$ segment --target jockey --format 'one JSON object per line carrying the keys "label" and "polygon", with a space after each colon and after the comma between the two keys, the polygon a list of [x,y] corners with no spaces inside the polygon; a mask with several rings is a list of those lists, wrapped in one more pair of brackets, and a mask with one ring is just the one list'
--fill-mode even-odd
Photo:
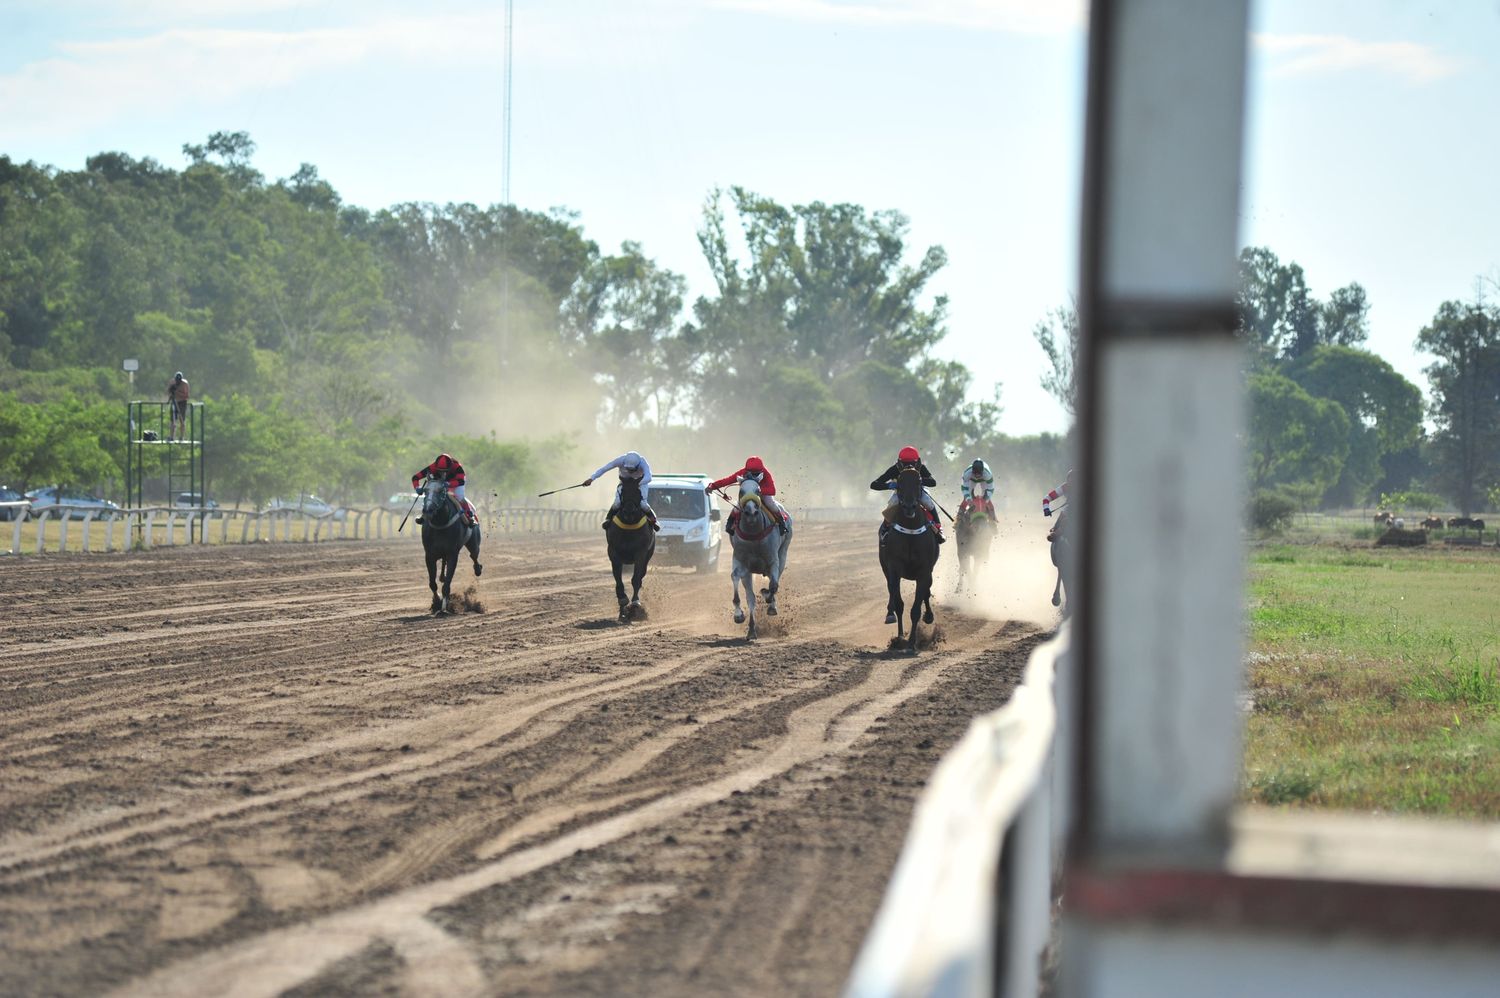
{"label": "jockey", "polygon": [[1052,505],[1060,499],[1067,500],[1073,473],[1071,468],[1066,475],[1065,482],[1045,495],[1042,501],[1043,515],[1049,517],[1053,515]]}
{"label": "jockey", "polygon": [[[660,527],[655,513],[648,503],[649,488],[652,477],[649,464],[638,452],[630,451],[601,466],[581,484],[588,486],[611,469],[619,468],[619,478],[622,483],[629,478],[638,481],[642,504],[642,509],[650,520],[653,530],[659,531]],[[603,524],[606,528],[619,510],[621,494],[618,484],[613,502]]]}
{"label": "jockey", "polygon": [[961,477],[961,492],[965,503],[971,506],[975,501],[973,486],[975,482],[981,482],[986,486],[984,502],[986,513],[991,522],[997,522],[992,496],[994,480],[993,474],[987,463],[977,457],[965,470]]}
{"label": "jockey", "polygon": [[[903,469],[914,468],[919,471],[921,482],[924,488],[920,498],[921,505],[926,509],[928,518],[940,544],[945,542],[935,502],[927,492],[926,488],[935,487],[937,483],[923,462],[917,449],[908,445],[900,450],[897,461],[870,483],[870,488],[875,491],[894,490],[897,477]],[[887,508],[896,504],[897,498],[893,493]]]}
{"label": "jockey", "polygon": [[[463,465],[447,453],[441,453],[433,462],[412,476],[413,491],[421,491],[423,480],[430,479],[446,482],[452,494],[459,502],[462,509],[471,525],[477,523],[477,514],[474,506],[464,495],[466,477]],[[418,524],[422,524],[424,520],[420,516],[414,521]]]}
{"label": "jockey", "polygon": [[[705,494],[746,479],[756,482],[765,507],[777,523],[781,533],[786,534],[789,530],[786,510],[775,497],[775,480],[759,456],[747,457],[743,468],[705,486]],[[732,535],[740,512],[736,507],[730,514],[726,523],[726,532]]]}

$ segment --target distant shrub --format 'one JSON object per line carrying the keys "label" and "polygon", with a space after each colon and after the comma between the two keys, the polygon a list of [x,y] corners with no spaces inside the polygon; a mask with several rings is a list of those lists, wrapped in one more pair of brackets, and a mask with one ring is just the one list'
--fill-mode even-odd
{"label": "distant shrub", "polygon": [[1249,512],[1250,523],[1255,529],[1271,532],[1279,532],[1287,528],[1298,509],[1296,501],[1280,492],[1262,491],[1255,493],[1251,500]]}

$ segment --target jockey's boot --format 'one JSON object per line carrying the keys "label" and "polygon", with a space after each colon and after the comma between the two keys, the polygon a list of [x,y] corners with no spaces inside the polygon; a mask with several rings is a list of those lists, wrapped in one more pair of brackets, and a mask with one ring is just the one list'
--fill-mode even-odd
{"label": "jockey's boot", "polygon": [[470,525],[478,525],[477,512],[473,504],[465,498],[462,502],[462,507],[465,514]]}
{"label": "jockey's boot", "polygon": [[739,517],[739,510],[734,508],[730,513],[726,521],[725,528],[726,535],[733,536]]}
{"label": "jockey's boot", "polygon": [[607,513],[602,525],[603,529],[607,529],[618,512],[618,506],[611,506]]}
{"label": "jockey's boot", "polygon": [[653,530],[654,531],[659,532],[661,528],[656,516],[655,512],[648,507],[644,507]]}
{"label": "jockey's boot", "polygon": [[928,509],[928,515],[931,527],[936,536],[938,544],[940,545],[946,542],[940,521],[936,513]]}

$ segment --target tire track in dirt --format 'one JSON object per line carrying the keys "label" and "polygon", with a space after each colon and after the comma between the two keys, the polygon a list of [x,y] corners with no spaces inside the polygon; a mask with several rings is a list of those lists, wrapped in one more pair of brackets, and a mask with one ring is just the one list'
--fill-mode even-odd
{"label": "tire track in dirt", "polygon": [[[942,673],[938,667],[919,671],[870,671],[862,684],[799,709],[792,714],[787,733],[768,749],[755,752],[743,765],[708,782],[677,790],[533,846],[510,851],[513,841],[505,836],[479,849],[480,858],[501,857],[464,875],[398,892],[375,903],[272,933],[164,970],[117,992],[122,995],[194,995],[204,980],[234,981],[230,994],[240,996],[274,995],[308,981],[330,964],[403,932],[410,923],[422,923],[428,912],[538,870],[581,851],[592,850],[669,821],[706,804],[726,798],[819,757],[848,747],[864,729],[848,711],[861,704],[858,716],[866,721],[929,689]],[[455,964],[462,979],[451,982],[456,989],[473,976],[478,963],[470,957]],[[577,815],[557,812],[539,817],[539,824],[559,826]],[[450,984],[447,976],[427,977],[427,985],[442,994]],[[446,969],[438,960],[424,959],[422,965],[443,976]],[[421,945],[424,940],[411,936],[405,946]],[[445,949],[453,937],[443,934]],[[413,956],[397,947],[409,961]]]}

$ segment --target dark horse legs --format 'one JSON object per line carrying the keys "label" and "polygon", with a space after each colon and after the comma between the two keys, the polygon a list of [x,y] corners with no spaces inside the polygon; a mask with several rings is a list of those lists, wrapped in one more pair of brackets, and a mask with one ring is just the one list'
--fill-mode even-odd
{"label": "dark horse legs", "polygon": [[634,564],[631,578],[632,592],[628,600],[623,580],[623,569],[625,562],[611,551],[611,564],[621,619],[628,618],[631,606],[639,605],[641,589],[650,559],[639,556]]}

